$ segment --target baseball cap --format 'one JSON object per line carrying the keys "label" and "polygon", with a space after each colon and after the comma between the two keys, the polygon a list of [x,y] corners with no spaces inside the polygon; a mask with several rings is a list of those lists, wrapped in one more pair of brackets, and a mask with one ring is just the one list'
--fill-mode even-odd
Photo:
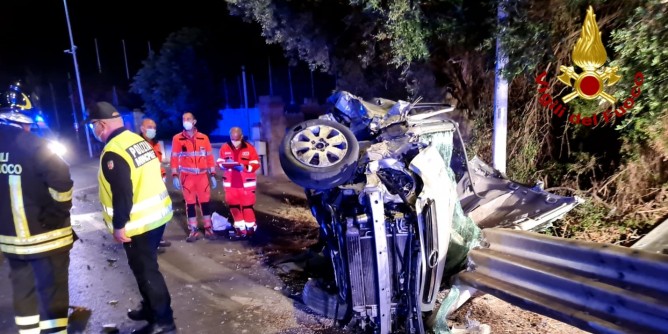
{"label": "baseball cap", "polygon": [[122,116],[119,111],[111,104],[107,102],[101,101],[103,102],[98,102],[92,105],[89,110],[89,115],[85,122],[90,122],[91,120],[108,119],[117,118]]}

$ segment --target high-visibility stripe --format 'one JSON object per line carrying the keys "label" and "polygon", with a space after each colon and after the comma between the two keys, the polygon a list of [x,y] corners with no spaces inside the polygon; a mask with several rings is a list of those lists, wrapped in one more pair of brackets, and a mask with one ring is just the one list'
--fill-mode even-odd
{"label": "high-visibility stripe", "polygon": [[38,326],[37,328],[25,329],[21,329],[19,330],[19,334],[40,334],[41,330]]}
{"label": "high-visibility stripe", "polygon": [[26,217],[23,199],[21,179],[21,175],[10,175],[9,180],[10,194],[13,219],[16,231],[16,237],[25,238],[30,236],[30,232],[28,227],[28,223]]}
{"label": "high-visibility stripe", "polygon": [[207,169],[194,168],[186,167],[180,167],[179,170],[181,172],[191,173],[194,174],[202,174],[207,173],[211,170]]}
{"label": "high-visibility stripe", "polygon": [[231,187],[231,182],[223,182],[223,186],[226,187]]}
{"label": "high-visibility stripe", "polygon": [[0,251],[20,255],[24,255],[37,254],[50,251],[59,248],[69,245],[73,243],[73,237],[71,234],[70,236],[36,245],[28,246],[16,246],[12,245],[0,244]]}
{"label": "high-visibility stripe", "polygon": [[64,202],[72,200],[73,188],[70,188],[70,190],[63,192],[59,192],[54,189],[49,187],[48,189],[51,196],[54,200],[60,202]]}
{"label": "high-visibility stripe", "polygon": [[[135,213],[149,208],[158,204],[161,204],[169,195],[167,191],[165,191],[157,195],[146,199],[136,204],[134,203],[130,213]],[[103,205],[103,208],[107,214],[111,217],[113,217],[113,207],[107,207]]]}
{"label": "high-visibility stripe", "polygon": [[196,152],[180,152],[176,153],[175,152],[176,156],[185,157],[203,157],[210,156],[213,154],[210,152],[203,153],[199,151],[194,151]]}
{"label": "high-visibility stripe", "polygon": [[17,326],[26,326],[38,324],[40,320],[40,316],[38,315],[34,315],[30,316],[16,316],[15,318],[15,322]]}
{"label": "high-visibility stripe", "polygon": [[8,236],[0,236],[0,243],[4,244],[23,245],[28,245],[35,244],[43,242],[50,240],[57,239],[72,234],[72,226],[67,227],[39,234],[25,238],[14,237]]}
{"label": "high-visibility stripe", "polygon": [[256,181],[252,181],[248,182],[244,182],[244,187],[255,187],[256,185]]}
{"label": "high-visibility stripe", "polygon": [[62,327],[67,327],[68,323],[68,318],[58,318],[60,319],[44,320],[39,322],[40,329],[45,330]]}
{"label": "high-visibility stripe", "polygon": [[250,159],[249,164],[259,164],[259,161],[257,160],[251,160]]}
{"label": "high-visibility stripe", "polygon": [[246,226],[245,221],[241,220],[243,221],[234,222],[234,228],[236,228],[245,229]]}

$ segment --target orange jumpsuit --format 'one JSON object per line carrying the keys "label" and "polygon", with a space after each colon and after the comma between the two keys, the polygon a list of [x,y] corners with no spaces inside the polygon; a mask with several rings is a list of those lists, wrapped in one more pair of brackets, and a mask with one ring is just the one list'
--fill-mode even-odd
{"label": "orange jumpsuit", "polygon": [[[185,130],[173,137],[172,146],[172,152],[170,164],[171,168],[177,170],[179,179],[183,190],[184,199],[187,205],[193,205],[199,203],[201,206],[203,216],[210,216],[210,212],[203,212],[208,211],[208,203],[210,200],[210,192],[209,175],[215,175],[215,165],[210,142],[208,136],[199,132],[195,129],[192,138]],[[189,224],[196,224],[196,216],[188,212]],[[204,221],[204,228],[211,228],[210,217]]]}
{"label": "orange jumpsuit", "polygon": [[142,135],[143,138],[150,144],[153,149],[155,153],[157,158],[161,165],[161,174],[163,178],[167,175],[165,169],[162,164],[163,159],[162,152],[160,145],[158,141],[154,141],[145,137]]}
{"label": "orange jumpsuit", "polygon": [[[248,232],[253,233],[257,228],[255,215],[253,208],[256,198],[255,194],[256,186],[256,171],[260,168],[259,158],[255,148],[249,143],[243,140],[237,149],[230,141],[222,145],[219,154],[218,164],[224,172],[223,179],[223,184],[225,191],[225,199],[229,207],[234,220],[234,225],[235,229],[239,235],[245,236]],[[226,161],[233,161],[241,164],[235,168],[226,167],[222,164]]]}

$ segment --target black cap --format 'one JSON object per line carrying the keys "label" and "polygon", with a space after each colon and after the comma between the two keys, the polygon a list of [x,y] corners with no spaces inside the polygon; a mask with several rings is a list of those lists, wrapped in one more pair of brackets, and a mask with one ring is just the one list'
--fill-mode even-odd
{"label": "black cap", "polygon": [[89,122],[95,119],[110,119],[114,118],[121,117],[120,112],[111,104],[107,102],[97,102],[90,107],[88,117],[86,121]]}

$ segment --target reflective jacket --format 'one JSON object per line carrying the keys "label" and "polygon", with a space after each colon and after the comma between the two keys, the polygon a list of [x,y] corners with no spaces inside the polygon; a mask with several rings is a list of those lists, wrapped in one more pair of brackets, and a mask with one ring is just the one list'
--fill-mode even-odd
{"label": "reflective jacket", "polygon": [[164,167],[162,165],[163,158],[162,153],[161,147],[159,142],[154,140],[148,139],[142,136],[152,147],[160,164],[160,169],[162,177],[163,176],[167,175],[166,174]]}
{"label": "reflective jacket", "polygon": [[[260,166],[259,158],[256,149],[252,145],[243,139],[238,149],[229,141],[220,147],[218,163],[220,167],[224,172],[223,179],[223,186],[226,188],[243,188],[249,190],[256,190],[256,172]],[[220,163],[227,160],[231,160],[241,164],[242,171],[232,168],[227,168]]]}
{"label": "reflective jacket", "polygon": [[215,173],[215,165],[210,142],[208,136],[199,132],[195,128],[193,137],[190,137],[186,131],[181,132],[173,137],[171,158],[170,163],[170,167],[177,170],[177,173],[202,174],[205,173]]}
{"label": "reflective jacket", "polygon": [[49,149],[46,141],[30,133],[18,128],[6,125],[0,125],[0,249],[6,256],[23,259],[36,258],[71,249],[75,237],[70,222],[70,210],[72,206],[73,182],[70,175],[69,166]]}
{"label": "reflective jacket", "polygon": [[[160,174],[160,166],[153,148],[140,136],[129,131],[123,131],[108,142],[105,146],[101,155],[107,152],[113,152],[122,157],[129,165],[133,192],[130,219],[125,226],[126,237],[130,237],[141,234],[161,226],[168,222],[173,217],[172,203]],[[113,196],[109,182],[105,178],[101,169],[107,166],[100,165],[100,171],[98,175],[100,201],[103,207],[103,217],[109,231],[113,233]]]}

